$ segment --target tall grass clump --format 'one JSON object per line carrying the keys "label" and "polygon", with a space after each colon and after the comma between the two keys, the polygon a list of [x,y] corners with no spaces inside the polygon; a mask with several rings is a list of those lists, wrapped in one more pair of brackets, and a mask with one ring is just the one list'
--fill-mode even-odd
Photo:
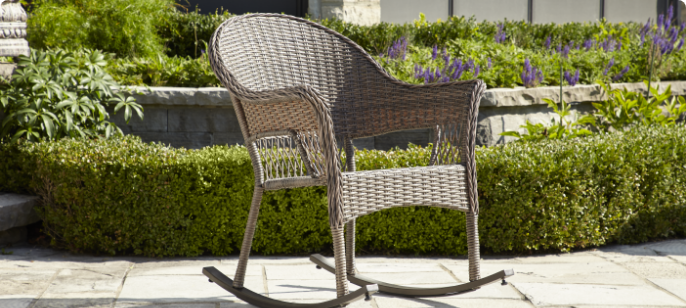
{"label": "tall grass clump", "polygon": [[30,12],[27,24],[28,40],[31,47],[35,49],[58,48],[70,50],[76,50],[81,48],[96,49],[128,57],[148,57],[164,52],[164,44],[158,33],[156,25],[161,24],[169,11],[174,10],[175,0],[110,0],[106,1],[92,0],[38,0],[33,3],[33,8]]}

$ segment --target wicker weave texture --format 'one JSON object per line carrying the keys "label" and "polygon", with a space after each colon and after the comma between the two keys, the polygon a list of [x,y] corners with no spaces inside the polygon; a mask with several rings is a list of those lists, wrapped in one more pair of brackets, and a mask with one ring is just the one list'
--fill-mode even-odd
{"label": "wicker weave texture", "polygon": [[[245,100],[263,101],[274,97],[263,95],[265,91],[304,86],[310,86],[328,102],[336,134],[353,138],[372,136],[399,130],[431,127],[437,123],[455,122],[461,120],[466,110],[465,102],[472,98],[475,81],[425,85],[410,85],[392,78],[367,54],[356,44],[326,28],[294,17],[265,14],[256,14],[238,18],[221,29],[228,35],[222,35],[219,42],[222,61],[234,79],[233,90]],[[294,114],[286,110],[289,106],[279,104],[268,111],[269,116]],[[250,134],[256,133],[252,129],[257,125],[275,125],[284,119],[273,121],[262,120],[259,124],[250,124]],[[246,105],[246,118],[251,113]]]}
{"label": "wicker weave texture", "polygon": [[469,211],[469,206],[466,189],[466,179],[465,168],[461,165],[452,165],[448,166],[424,167],[382,170],[349,172],[343,173],[343,195],[345,223],[358,217],[381,210],[394,207],[421,205],[448,208],[463,211]]}

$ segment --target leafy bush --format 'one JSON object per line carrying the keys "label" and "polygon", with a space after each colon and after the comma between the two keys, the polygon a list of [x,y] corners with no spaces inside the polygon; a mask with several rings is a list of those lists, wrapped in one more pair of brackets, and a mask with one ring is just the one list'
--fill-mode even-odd
{"label": "leafy bush", "polygon": [[167,12],[174,11],[174,0],[110,0],[106,1],[90,0],[37,0],[32,3],[33,8],[29,13],[27,24],[28,40],[32,48],[40,49],[57,48],[76,50],[82,48],[97,49],[123,56],[134,56],[151,57],[163,52],[163,42],[157,32],[157,25],[163,24]]}
{"label": "leafy bush", "polygon": [[204,55],[196,59],[189,57],[168,57],[164,55],[160,55],[151,58],[115,59],[110,62],[106,69],[119,84],[132,85],[196,87],[221,86],[210,66],[208,58]]}
{"label": "leafy bush", "polygon": [[205,14],[200,14],[197,10],[183,13],[178,10],[166,12],[165,19],[165,23],[158,26],[157,32],[164,41],[165,39],[166,54],[171,57],[190,57],[197,58],[202,55],[203,50],[208,49],[204,46],[209,43],[210,37],[223,21],[234,16],[225,11],[221,12],[217,11],[213,13]]}
{"label": "leafy bush", "polygon": [[0,102],[5,115],[0,132],[0,139],[5,138],[17,139],[26,138],[30,141],[59,138],[67,136],[92,137],[103,134],[107,137],[122,131],[115,125],[105,120],[110,117],[105,107],[115,102],[114,112],[124,107],[126,121],[130,120],[133,109],[142,118],[142,107],[136,103],[132,96],[127,97],[120,93],[113,93],[112,88],[118,85],[103,69],[112,56],[98,51],[82,50],[75,52],[68,52],[61,50],[44,52],[33,49],[29,57],[20,56],[18,67],[10,83],[0,85]]}
{"label": "leafy bush", "polygon": [[527,120],[525,125],[519,126],[527,130],[525,134],[515,131],[509,131],[501,133],[502,136],[509,136],[531,141],[546,139],[565,139],[588,135],[592,133],[586,127],[597,132],[606,132],[626,130],[629,126],[640,125],[651,125],[674,126],[681,117],[686,114],[686,101],[683,96],[672,96],[671,86],[667,87],[661,94],[658,87],[654,88],[646,81],[646,85],[652,95],[647,98],[640,92],[632,92],[625,89],[612,89],[611,85],[600,82],[601,87],[608,96],[607,100],[593,103],[595,109],[592,113],[580,117],[576,114],[577,120],[570,121],[570,106],[563,100],[558,108],[557,103],[549,99],[543,99],[553,110],[561,120],[552,119],[549,127],[542,123],[532,124]]}
{"label": "leafy bush", "polygon": [[[142,254],[147,256],[198,255],[206,252],[217,255],[232,253],[239,249],[253,188],[252,168],[246,148],[218,146],[192,151],[142,143],[134,136],[98,140],[63,140],[0,147],[0,157],[9,163],[21,164],[13,168],[0,168],[0,172],[28,172],[23,178],[46,201],[41,211],[46,229],[55,239],[54,244],[75,251]],[[538,249],[566,250],[612,243],[634,243],[658,237],[686,236],[686,128],[682,123],[671,127],[637,127],[618,134],[602,134],[564,141],[520,142],[477,150],[480,206],[480,234],[482,247],[493,252],[521,252]],[[453,255],[467,253],[464,213],[437,208],[407,207],[382,211],[358,219],[358,249],[364,251]],[[264,196],[254,245],[255,252],[266,254],[300,253],[327,250],[331,242],[328,228],[325,189],[318,187],[269,192]],[[427,165],[430,149],[413,146],[406,150],[358,151],[357,164],[361,170]],[[17,188],[8,182],[6,174],[0,174],[0,190]]]}

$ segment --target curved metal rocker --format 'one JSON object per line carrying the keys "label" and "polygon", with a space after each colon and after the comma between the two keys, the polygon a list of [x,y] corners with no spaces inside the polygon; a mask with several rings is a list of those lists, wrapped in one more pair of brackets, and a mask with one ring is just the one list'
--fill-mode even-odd
{"label": "curved metal rocker", "polygon": [[[437,287],[414,287],[398,285],[388,283],[364,276],[360,274],[348,274],[347,277],[350,282],[361,287],[367,286],[378,285],[379,292],[401,296],[410,297],[424,297],[445,296],[454,295],[471,292],[477,290],[481,287],[501,280],[503,285],[507,284],[504,278],[514,275],[513,269],[505,269],[493,274],[471,282],[449,286]],[[317,265],[317,268],[324,269],[335,274],[335,265],[319,254],[314,254],[310,256],[310,260]]]}
{"label": "curved metal rocker", "polygon": [[265,308],[320,308],[341,307],[361,299],[371,300],[371,295],[379,290],[376,285],[366,285],[357,290],[342,297],[327,301],[318,303],[292,303],[273,299],[254,292],[246,288],[235,288],[233,285],[233,280],[226,276],[220,271],[213,267],[205,267],[202,272],[209,278],[210,282],[215,283],[231,293],[240,299],[255,306]]}

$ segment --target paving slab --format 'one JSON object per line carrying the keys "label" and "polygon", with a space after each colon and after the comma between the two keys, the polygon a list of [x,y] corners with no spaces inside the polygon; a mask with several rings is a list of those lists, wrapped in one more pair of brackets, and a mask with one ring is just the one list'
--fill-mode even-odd
{"label": "paving slab", "polygon": [[657,285],[685,301],[686,303],[686,279],[675,279],[653,278],[648,279]]}
{"label": "paving slab", "polygon": [[686,279],[686,266],[675,262],[670,263],[623,263],[622,265],[633,271],[635,273],[643,277],[648,278],[667,278]]}
{"label": "paving slab", "polygon": [[[169,275],[202,275],[202,268],[208,266],[213,266],[229,277],[234,277],[236,265],[222,265],[217,262],[202,262],[194,261],[192,262],[185,262],[181,263],[177,262],[168,266],[163,263],[165,262],[156,263],[155,266],[150,265],[146,266],[139,266],[139,264],[135,264],[134,268],[128,274],[129,277],[142,276]],[[262,275],[262,265],[248,265],[246,275],[255,276]]]}
{"label": "paving slab", "polygon": [[0,307],[7,308],[27,308],[32,302],[34,298],[30,297],[19,295],[0,295]]}
{"label": "paving slab", "polygon": [[378,308],[427,308],[431,307],[448,308],[460,307],[479,308],[532,308],[533,306],[529,303],[523,300],[493,299],[469,299],[461,298],[457,295],[453,297],[421,299],[409,299],[397,297],[382,297],[378,296],[374,298]]}
{"label": "paving slab", "polygon": [[[204,302],[211,301],[231,300],[236,298],[231,294],[215,284],[208,282],[207,276],[201,275],[160,275],[158,276],[145,276],[127,277],[126,281],[119,296],[119,301],[126,302],[146,301],[158,303],[171,302],[195,302],[200,301]],[[246,279],[246,286],[255,292],[260,293],[264,293],[264,286],[262,277],[247,276]]]}
{"label": "paving slab", "polygon": [[[303,302],[300,300],[314,300],[321,301],[330,300],[336,298],[336,283],[332,276],[330,279],[322,280],[296,280],[292,279],[288,280],[268,280],[268,286],[269,296],[276,299],[298,302]],[[352,291],[359,289],[359,287],[349,283],[349,290]]]}
{"label": "paving slab", "polygon": [[[458,284],[460,281],[452,277],[451,274],[445,271],[433,271],[429,272],[377,272],[375,273],[359,272],[363,275],[377,280],[400,285],[419,285],[426,286],[430,285],[441,286]],[[335,276],[333,274],[329,274],[330,278]]]}
{"label": "paving slab", "polygon": [[314,264],[309,264],[307,265],[266,265],[264,266],[266,273],[266,278],[270,280],[334,280],[335,275],[323,269],[317,269]]}
{"label": "paving slab", "polygon": [[666,255],[686,256],[686,240],[674,240],[670,241],[665,241],[651,244],[647,244],[646,247],[657,252],[661,254]]}
{"label": "paving slab", "polygon": [[439,264],[435,263],[367,263],[357,262],[356,265],[357,270],[363,273],[371,273],[394,272],[439,272],[443,271]]}
{"label": "paving slab", "polygon": [[565,263],[589,263],[606,262],[602,258],[591,252],[577,252],[573,253],[566,253],[542,255],[520,256],[513,259],[509,258],[501,259],[485,259],[485,263],[491,263],[495,264],[500,263],[514,264],[518,263],[529,264],[554,263],[554,264]]}
{"label": "paving slab", "polygon": [[457,295],[447,298],[452,298],[456,297],[460,299],[480,299],[517,300],[523,300],[524,298],[519,291],[518,291],[510,284],[503,286],[498,283],[494,283],[486,286],[472,292]]}
{"label": "paving slab", "polygon": [[[158,303],[142,302],[117,302],[114,307],[117,308],[216,308],[216,303],[192,303],[190,302],[186,303],[162,304]],[[242,307],[240,306],[232,306],[228,305],[226,306],[222,306],[220,307],[235,308]],[[244,304],[239,304],[246,308],[251,306]],[[226,303],[229,304],[237,304],[235,303]]]}
{"label": "paving slab", "polygon": [[529,300],[536,306],[560,306],[595,305],[604,305],[608,306],[612,305],[639,306],[669,306],[686,307],[686,303],[672,295],[648,285],[636,286],[577,284],[524,283],[513,283],[514,287],[518,289]]}
{"label": "paving slab", "polygon": [[[508,281],[517,282],[565,283],[625,285],[640,285],[644,284],[643,280],[626,269],[614,263],[605,261],[599,258],[600,262],[582,262],[585,261],[591,261],[591,259],[582,258],[581,262],[575,263],[570,262],[560,263],[536,263],[532,262],[520,263],[500,263],[482,262],[481,267],[481,275],[486,276],[501,270],[511,268],[515,271],[515,275],[508,278]],[[468,281],[469,277],[468,269],[449,265],[444,265],[450,270],[462,281]]]}
{"label": "paving slab", "polygon": [[32,308],[69,308],[78,307],[101,308],[110,308],[115,300],[116,294],[112,293],[108,294],[88,293],[64,293],[62,294],[46,294],[36,301]]}
{"label": "paving slab", "polygon": [[2,269],[0,272],[0,296],[14,296],[18,295],[37,296],[47,288],[52,278],[57,272],[59,270],[53,269],[40,270],[26,269]]}

